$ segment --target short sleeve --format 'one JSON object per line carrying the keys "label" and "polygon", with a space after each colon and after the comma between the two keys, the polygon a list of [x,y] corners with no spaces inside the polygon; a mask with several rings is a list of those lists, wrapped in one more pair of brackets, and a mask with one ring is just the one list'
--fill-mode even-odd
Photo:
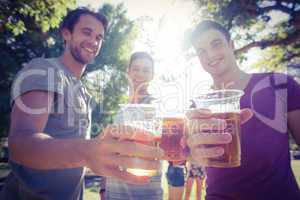
{"label": "short sleeve", "polygon": [[295,110],[296,110],[300,109],[300,87],[299,83],[297,83],[293,77],[289,76],[287,76],[287,82],[288,100],[288,112]]}
{"label": "short sleeve", "polygon": [[61,70],[60,70],[54,66],[44,58],[38,58],[29,62],[17,75],[13,83],[11,91],[11,106],[16,98],[28,92],[38,90],[43,91],[47,91],[57,93],[63,95],[63,76]]}

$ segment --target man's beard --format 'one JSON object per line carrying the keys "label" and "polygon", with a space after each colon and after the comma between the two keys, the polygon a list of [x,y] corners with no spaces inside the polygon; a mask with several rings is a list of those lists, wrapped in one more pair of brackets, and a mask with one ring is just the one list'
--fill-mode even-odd
{"label": "man's beard", "polygon": [[70,47],[72,57],[78,62],[84,65],[89,64],[89,62],[85,61],[82,56],[81,57],[80,50],[76,47],[72,47],[71,45],[71,49]]}

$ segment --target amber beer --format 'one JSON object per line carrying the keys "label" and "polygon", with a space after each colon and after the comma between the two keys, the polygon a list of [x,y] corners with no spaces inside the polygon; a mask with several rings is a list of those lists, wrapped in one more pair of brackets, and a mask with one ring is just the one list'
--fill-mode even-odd
{"label": "amber beer", "polygon": [[183,154],[184,149],[183,148],[181,144],[181,140],[183,136],[184,132],[184,118],[182,117],[164,117],[163,120],[162,134],[160,143],[160,147],[165,151],[166,155],[168,158],[168,160],[180,160]]}
{"label": "amber beer", "polygon": [[224,148],[224,153],[222,156],[215,158],[209,158],[204,161],[205,165],[212,167],[222,167],[227,168],[240,166],[241,151],[240,144],[240,114],[237,112],[229,112],[225,113],[214,113],[212,117],[215,118],[219,119],[223,119],[225,120],[227,125],[225,129],[221,131],[211,130],[207,131],[212,134],[217,133],[230,133],[232,136],[232,140],[230,143],[222,145],[205,145],[210,147],[214,146],[219,146],[223,148]]}
{"label": "amber beer", "polygon": [[[184,118],[182,117],[165,117],[163,118],[162,135],[157,136],[155,141],[150,143],[140,142],[142,141],[136,141],[147,145],[156,146],[160,146],[166,153],[167,159],[170,160],[174,161],[179,160],[182,158],[184,149],[180,143],[183,136],[184,130]],[[135,175],[140,176],[153,176],[157,174],[157,170],[134,169],[129,168],[131,169],[127,169],[127,171]]]}
{"label": "amber beer", "polygon": [[[144,130],[152,134],[156,138],[155,141],[148,142],[142,141],[134,140],[134,142],[142,143],[146,145],[157,146],[161,135],[161,119],[156,116],[156,109],[154,105],[148,104],[121,104],[120,106],[121,108],[120,113],[123,118],[121,122],[125,125],[138,128],[140,130]],[[153,176],[157,174],[157,170],[152,170],[136,168],[132,167],[134,168],[128,168],[125,170],[137,176]]]}
{"label": "amber beer", "polygon": [[[213,118],[222,119],[226,121],[226,126],[224,130],[219,130],[213,127],[199,127],[201,132],[205,132],[209,134],[213,134],[228,133],[232,135],[232,141],[227,144],[220,144],[202,145],[205,147],[221,147],[224,149],[224,153],[222,156],[211,158],[206,158],[202,164],[209,167],[222,167],[224,168],[237,167],[241,165],[241,148],[240,125],[240,99],[244,94],[243,90],[229,89],[222,89],[220,90],[210,90],[198,95],[197,97],[193,98],[192,103],[193,110],[209,110],[213,116],[208,116]],[[198,123],[193,124],[193,119],[189,125],[189,128],[192,128],[189,132],[192,133],[196,133],[193,130],[193,125],[197,125]],[[199,123],[200,126],[204,126],[206,124]]]}
{"label": "amber beer", "polygon": [[[150,170],[134,168],[127,168],[126,171],[134,175],[139,176],[146,176],[150,177],[154,176],[158,174],[157,170]],[[155,146],[159,146],[160,141],[161,137],[159,136],[157,136],[155,140],[156,141],[151,142],[137,141],[135,139],[135,142],[141,143],[146,145]]]}

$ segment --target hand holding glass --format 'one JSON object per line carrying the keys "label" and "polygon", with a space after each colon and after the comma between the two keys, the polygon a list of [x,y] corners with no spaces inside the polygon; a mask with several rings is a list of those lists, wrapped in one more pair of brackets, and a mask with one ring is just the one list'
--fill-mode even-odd
{"label": "hand holding glass", "polygon": [[[154,135],[156,139],[153,141],[149,142],[139,141],[134,141],[137,142],[142,143],[148,145],[154,146],[158,146],[159,141],[161,137],[162,127],[162,123],[161,119],[157,117],[156,113],[156,109],[155,106],[148,104],[122,104],[121,107],[120,113],[122,117],[121,123],[128,126],[149,132]],[[157,170],[151,170],[131,168],[128,168],[127,171],[135,175],[140,176],[153,176],[157,174]]]}
{"label": "hand holding glass", "polygon": [[[193,99],[196,108],[188,112],[197,112],[197,110],[203,111],[207,110],[208,114],[196,117],[196,118],[189,120],[189,134],[202,134],[208,137],[218,136],[222,134],[230,134],[232,139],[228,144],[227,142],[221,143],[223,142],[212,144],[202,144],[202,149],[207,148],[207,149],[211,148],[221,147],[224,151],[223,155],[216,157],[211,157],[203,158],[202,164],[206,166],[213,167],[236,167],[240,166],[241,162],[240,129],[240,98],[243,94],[243,91],[237,90],[219,90],[210,92]],[[220,129],[220,124],[212,125],[212,121],[217,122],[217,120],[226,122],[224,127]],[[196,133],[198,129],[201,133]]]}

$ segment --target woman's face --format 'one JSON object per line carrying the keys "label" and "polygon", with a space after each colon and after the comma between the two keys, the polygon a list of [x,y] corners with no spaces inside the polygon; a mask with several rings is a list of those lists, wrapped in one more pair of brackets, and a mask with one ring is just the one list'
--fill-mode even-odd
{"label": "woman's face", "polygon": [[133,60],[130,66],[129,67],[128,75],[130,80],[135,86],[138,85],[149,82],[153,79],[153,66],[152,61],[146,58],[139,58],[134,60]]}

